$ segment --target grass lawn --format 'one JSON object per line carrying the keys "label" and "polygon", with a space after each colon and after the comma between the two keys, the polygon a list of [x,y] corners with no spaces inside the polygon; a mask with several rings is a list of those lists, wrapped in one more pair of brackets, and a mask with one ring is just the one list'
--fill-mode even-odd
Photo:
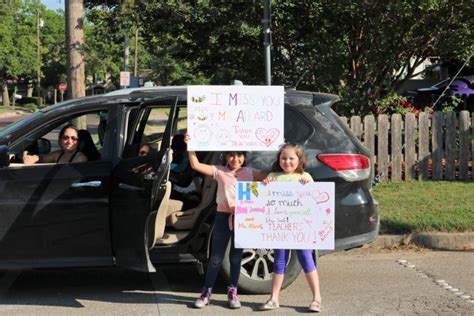
{"label": "grass lawn", "polygon": [[11,107],[5,107],[0,104],[0,114],[1,114],[13,113],[13,109],[12,111]]}
{"label": "grass lawn", "polygon": [[4,107],[0,102],[0,115],[10,114],[14,114],[17,112],[32,112],[24,108],[19,106],[15,106],[14,110],[13,107]]}
{"label": "grass lawn", "polygon": [[420,181],[387,183],[376,186],[373,191],[373,195],[379,202],[379,208],[381,224],[380,233],[385,234],[403,234],[413,232],[459,232],[474,231],[474,182]]}

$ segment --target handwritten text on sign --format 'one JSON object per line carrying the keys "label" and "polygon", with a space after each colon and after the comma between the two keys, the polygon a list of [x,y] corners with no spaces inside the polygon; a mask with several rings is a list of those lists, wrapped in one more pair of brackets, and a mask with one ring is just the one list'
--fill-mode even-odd
{"label": "handwritten text on sign", "polygon": [[265,185],[261,182],[237,182],[236,189],[235,220],[234,226],[235,230],[235,244],[237,248],[308,249],[334,249],[334,182],[318,182],[303,184],[296,182],[273,182]]}
{"label": "handwritten text on sign", "polygon": [[188,132],[192,138],[187,145],[189,150],[203,151],[230,150],[278,150],[278,146],[283,143],[283,136],[284,88],[280,86],[188,86],[187,104],[188,114]]}

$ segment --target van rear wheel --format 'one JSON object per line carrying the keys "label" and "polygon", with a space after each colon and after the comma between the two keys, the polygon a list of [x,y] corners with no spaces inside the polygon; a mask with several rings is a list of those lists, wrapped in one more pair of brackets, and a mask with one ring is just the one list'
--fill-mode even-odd
{"label": "van rear wheel", "polygon": [[[267,294],[271,292],[271,288],[274,258],[272,249],[244,249],[238,286],[239,290],[246,293],[259,294]],[[282,287],[285,288],[295,281],[302,269],[298,262],[295,250],[291,250],[288,259],[284,282]],[[229,242],[222,264],[222,271],[224,276],[228,281],[230,278],[230,267],[229,256],[230,244]]]}

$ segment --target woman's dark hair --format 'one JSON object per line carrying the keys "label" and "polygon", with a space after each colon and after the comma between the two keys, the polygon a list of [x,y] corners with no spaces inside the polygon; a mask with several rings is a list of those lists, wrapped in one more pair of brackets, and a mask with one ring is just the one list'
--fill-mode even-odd
{"label": "woman's dark hair", "polygon": [[245,151],[226,151],[225,150],[224,155],[243,155],[245,157],[247,156],[247,152]]}
{"label": "woman's dark hair", "polygon": [[294,149],[296,154],[299,159],[299,163],[298,166],[295,171],[297,173],[302,174],[307,166],[307,159],[304,153],[304,149],[301,145],[293,143],[286,143],[282,145],[281,145],[279,150],[276,156],[276,160],[273,164],[271,170],[273,172],[283,172],[283,169],[281,167],[279,162],[282,151],[286,149]]}
{"label": "woman's dark hair", "polygon": [[[247,159],[247,152],[245,151],[224,151],[223,153],[225,158],[226,155],[243,155],[245,159],[246,157]],[[246,162],[244,159],[243,167],[246,166]],[[224,165],[227,165],[227,162],[224,158]]]}
{"label": "woman's dark hair", "polygon": [[187,149],[187,145],[185,141],[184,142],[185,135],[183,134],[176,134],[173,138],[171,144],[171,148],[176,152],[185,152]]}
{"label": "woman's dark hair", "polygon": [[173,154],[172,163],[176,163],[177,164],[181,163],[181,162],[187,154],[187,145],[185,141],[184,140],[185,135],[183,134],[176,134],[173,138],[171,144],[171,149],[173,150]]}
{"label": "woman's dark hair", "polygon": [[78,131],[79,142],[78,146],[78,150],[81,152],[87,157],[88,161],[93,161],[98,160],[102,157],[100,153],[97,149],[93,140],[90,134],[87,130],[82,129]]}

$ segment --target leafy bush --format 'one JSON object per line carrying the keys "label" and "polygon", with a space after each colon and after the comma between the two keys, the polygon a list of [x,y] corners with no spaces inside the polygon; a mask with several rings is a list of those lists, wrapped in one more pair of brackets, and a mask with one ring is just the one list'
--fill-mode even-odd
{"label": "leafy bush", "polygon": [[403,96],[394,93],[390,94],[383,98],[369,100],[368,103],[373,114],[398,114],[405,115],[409,113],[414,113],[417,115],[422,112],[427,112],[432,113],[433,111],[432,107],[428,106],[422,108],[416,107],[413,101],[407,97]]}
{"label": "leafy bush", "polygon": [[441,100],[441,107],[442,111],[446,113],[447,112],[452,111],[461,105],[464,101],[458,96],[454,95],[450,95],[445,97]]}
{"label": "leafy bush", "polygon": [[32,112],[38,111],[37,110],[37,105],[34,103],[26,103],[28,104],[23,104],[22,107],[23,108],[27,111]]}

